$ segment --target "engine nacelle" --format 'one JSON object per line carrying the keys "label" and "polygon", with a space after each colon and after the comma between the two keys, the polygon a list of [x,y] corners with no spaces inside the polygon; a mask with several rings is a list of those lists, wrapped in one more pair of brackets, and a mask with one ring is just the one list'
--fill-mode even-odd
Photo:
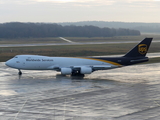
{"label": "engine nacelle", "polygon": [[61,74],[64,75],[68,75],[72,74],[72,69],[70,68],[61,68]]}
{"label": "engine nacelle", "polygon": [[81,67],[80,73],[83,74],[91,74],[93,71],[91,67],[88,67],[84,66],[86,67]]}

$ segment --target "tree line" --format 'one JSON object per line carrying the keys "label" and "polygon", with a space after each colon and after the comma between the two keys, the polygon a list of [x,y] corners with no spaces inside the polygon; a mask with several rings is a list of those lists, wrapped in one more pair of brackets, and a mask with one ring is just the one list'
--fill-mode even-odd
{"label": "tree line", "polygon": [[96,26],[101,28],[105,27],[114,28],[119,29],[117,28],[133,29],[138,30],[142,33],[160,33],[160,23],[151,23],[135,22],[115,22],[99,21],[82,21],[78,22],[67,22],[59,23],[59,24],[64,26],[69,25],[74,25],[78,26],[91,25]]}
{"label": "tree line", "polygon": [[6,23],[0,24],[0,38],[27,38],[34,37],[32,38],[49,37],[104,37],[123,36],[136,36],[140,35],[140,31],[121,28],[118,29],[105,27],[104,28],[100,28],[95,26],[90,25],[88,26],[77,26],[71,25],[63,26],[58,24],[52,23],[24,23],[16,22],[12,22],[10,23]]}

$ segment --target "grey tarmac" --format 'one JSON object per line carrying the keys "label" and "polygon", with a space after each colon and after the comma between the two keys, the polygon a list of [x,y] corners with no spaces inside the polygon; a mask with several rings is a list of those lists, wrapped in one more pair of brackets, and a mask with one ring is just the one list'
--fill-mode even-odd
{"label": "grey tarmac", "polygon": [[60,76],[57,72],[51,71],[23,71],[23,75],[19,77],[17,74],[18,70],[12,69],[5,66],[4,63],[0,63],[0,120],[156,120],[160,119],[160,63],[140,65],[131,66],[118,69],[109,70],[103,71],[98,71],[89,75],[82,79],[80,78],[72,78],[69,76]]}

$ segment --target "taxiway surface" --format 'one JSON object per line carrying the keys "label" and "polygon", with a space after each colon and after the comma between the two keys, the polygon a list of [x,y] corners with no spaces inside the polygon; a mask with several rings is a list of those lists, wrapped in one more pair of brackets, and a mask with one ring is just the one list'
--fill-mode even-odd
{"label": "taxiway surface", "polygon": [[[56,45],[54,46],[59,45],[79,45],[94,44],[113,44],[128,43],[139,43],[139,41],[118,41],[120,42],[117,41],[113,42],[115,41],[112,42],[108,41],[110,42],[106,41],[108,42],[69,42],[55,43],[39,43],[25,44],[0,44],[0,47],[17,47],[32,46],[52,46]],[[159,43],[160,41],[160,40],[155,40],[151,43]]]}
{"label": "taxiway surface", "polygon": [[4,63],[0,63],[0,120],[156,120],[160,119],[160,63],[142,65],[138,65],[126,67],[118,69],[109,70],[103,71],[98,71],[87,76],[83,79],[71,78],[69,76],[65,77],[57,75],[57,72],[51,71],[23,71],[23,75],[20,77],[17,75],[18,71],[14,69],[6,67]]}

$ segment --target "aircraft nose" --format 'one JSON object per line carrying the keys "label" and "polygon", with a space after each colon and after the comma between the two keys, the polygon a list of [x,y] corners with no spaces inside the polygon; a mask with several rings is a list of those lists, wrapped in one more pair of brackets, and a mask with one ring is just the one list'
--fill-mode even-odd
{"label": "aircraft nose", "polygon": [[6,67],[7,66],[12,67],[14,66],[14,63],[11,59],[5,62]]}

